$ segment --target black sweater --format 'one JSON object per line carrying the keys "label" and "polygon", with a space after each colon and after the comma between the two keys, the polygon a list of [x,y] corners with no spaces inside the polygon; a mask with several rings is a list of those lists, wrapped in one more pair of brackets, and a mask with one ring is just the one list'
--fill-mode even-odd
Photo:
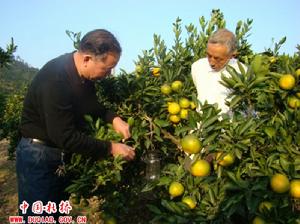
{"label": "black sweater", "polygon": [[21,133],[23,137],[41,139],[69,152],[75,152],[99,158],[107,155],[108,150],[110,143],[105,141],[101,141],[88,136],[80,131],[83,123],[83,116],[87,114],[104,118],[107,111],[99,103],[97,99],[94,83],[88,80],[80,78],[76,68],[72,52],[58,57],[47,63],[38,73],[32,82],[25,97],[21,122]]}

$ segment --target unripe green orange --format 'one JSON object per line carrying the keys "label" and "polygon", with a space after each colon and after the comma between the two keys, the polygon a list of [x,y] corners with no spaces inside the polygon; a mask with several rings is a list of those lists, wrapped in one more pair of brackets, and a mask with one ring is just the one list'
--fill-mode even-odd
{"label": "unripe green orange", "polygon": [[183,198],[182,201],[184,204],[185,202],[186,206],[187,204],[190,209],[194,209],[196,207],[196,203],[192,197],[188,196],[187,196]]}
{"label": "unripe green orange", "polygon": [[182,89],[183,85],[183,83],[181,81],[177,80],[173,82],[172,81],[171,87],[173,91],[178,92]]}
{"label": "unripe green orange", "polygon": [[165,95],[169,95],[172,91],[171,87],[169,87],[171,86],[167,84],[163,84],[161,87],[161,92]]}
{"label": "unripe green orange", "polygon": [[186,135],[186,136],[182,138],[180,143],[182,148],[184,152],[191,154],[193,154],[197,153],[201,150],[202,146],[202,144],[198,137],[192,134],[188,135]]}
{"label": "unripe green orange", "polygon": [[260,213],[265,213],[263,212],[270,211],[272,209],[273,205],[271,202],[267,201],[264,201],[260,203],[258,209]]}
{"label": "unripe green orange", "polygon": [[221,152],[218,152],[216,156],[216,158],[218,162],[219,165],[220,163],[220,165],[225,167],[229,166],[233,164],[235,160],[235,156],[231,153],[227,153],[225,154]]}
{"label": "unripe green orange", "polygon": [[293,109],[300,107],[300,99],[294,96],[292,96],[288,98],[288,106]]}

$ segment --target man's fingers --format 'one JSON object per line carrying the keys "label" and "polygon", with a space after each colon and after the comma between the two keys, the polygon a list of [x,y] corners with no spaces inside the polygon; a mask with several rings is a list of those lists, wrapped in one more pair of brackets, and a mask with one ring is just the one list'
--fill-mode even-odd
{"label": "man's fingers", "polygon": [[127,153],[127,158],[130,160],[134,159],[135,155],[135,152],[133,148],[129,147],[128,148],[128,153],[127,151],[128,155]]}

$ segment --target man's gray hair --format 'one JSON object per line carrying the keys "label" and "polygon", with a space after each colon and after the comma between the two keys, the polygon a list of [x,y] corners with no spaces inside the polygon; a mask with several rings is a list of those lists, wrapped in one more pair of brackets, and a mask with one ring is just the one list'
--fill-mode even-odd
{"label": "man's gray hair", "polygon": [[234,53],[237,49],[237,40],[234,34],[230,31],[224,28],[218,30],[211,35],[208,41],[208,43],[215,44],[225,45],[229,49],[229,53]]}

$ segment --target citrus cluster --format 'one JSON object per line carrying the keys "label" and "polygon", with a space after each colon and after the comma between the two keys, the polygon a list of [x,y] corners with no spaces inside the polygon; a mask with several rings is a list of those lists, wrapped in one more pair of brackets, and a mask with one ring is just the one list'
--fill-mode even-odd
{"label": "citrus cluster", "polygon": [[[169,185],[169,193],[172,198],[178,197],[182,195],[183,195],[184,191],[185,190],[183,185],[180,182],[174,181]],[[188,196],[184,196],[181,201],[185,204],[191,209],[193,209],[195,208],[197,203],[196,202],[192,197]]]}
{"label": "citrus cluster", "polygon": [[272,190],[277,193],[286,193],[288,190],[292,198],[300,199],[300,180],[298,179],[296,179],[289,181],[288,177],[284,174],[276,173],[271,177],[270,184]]}
{"label": "citrus cluster", "polygon": [[287,99],[287,104],[290,108],[294,109],[300,107],[300,92],[294,90],[297,85],[297,79],[299,79],[299,77],[300,69],[297,69],[295,73],[296,77],[292,74],[285,74],[280,77],[279,82],[279,87],[284,90],[289,91],[290,91],[290,93]]}
{"label": "citrus cluster", "polygon": [[195,109],[194,104],[192,104],[190,100],[184,97],[181,97],[178,102],[174,101],[168,102],[168,107],[167,109],[169,113],[169,119],[172,123],[176,124],[178,123],[183,119],[188,119],[189,110],[191,109]]}

